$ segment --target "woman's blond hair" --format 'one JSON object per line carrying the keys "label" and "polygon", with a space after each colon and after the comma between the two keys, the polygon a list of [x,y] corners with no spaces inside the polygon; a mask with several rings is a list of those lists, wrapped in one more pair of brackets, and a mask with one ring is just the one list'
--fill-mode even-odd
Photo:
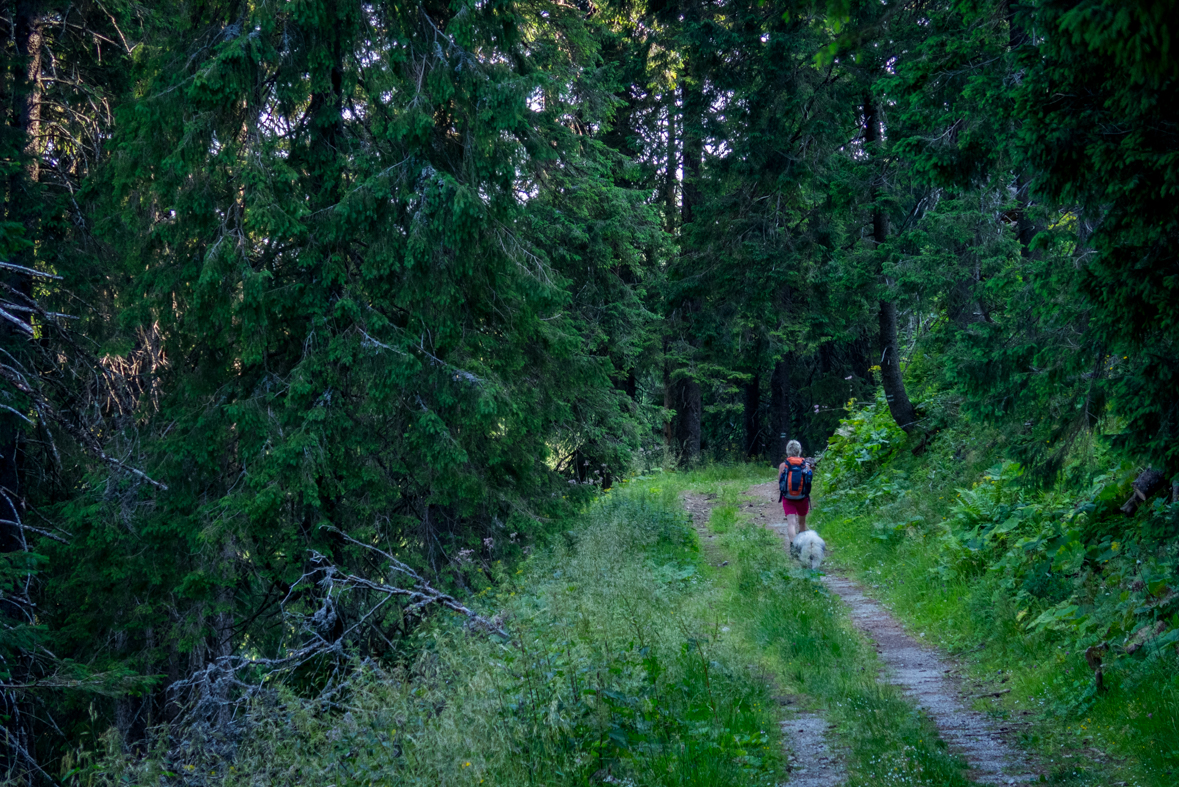
{"label": "woman's blond hair", "polygon": [[797,457],[802,455],[802,448],[800,442],[796,440],[790,440],[786,446],[786,453],[788,457]]}

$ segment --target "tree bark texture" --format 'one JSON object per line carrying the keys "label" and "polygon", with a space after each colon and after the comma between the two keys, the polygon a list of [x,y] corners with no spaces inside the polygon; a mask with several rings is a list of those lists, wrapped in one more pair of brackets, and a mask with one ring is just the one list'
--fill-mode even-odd
{"label": "tree bark texture", "polygon": [[897,311],[895,302],[881,299],[879,315],[880,326],[881,370],[882,383],[892,416],[900,428],[910,434],[917,430],[915,409],[907,396],[899,363],[899,343],[897,337]]}
{"label": "tree bark texture", "polygon": [[744,419],[745,455],[751,459],[762,454],[763,433],[760,425],[760,396],[761,378],[760,373],[755,372],[749,381],[744,384]]}
{"label": "tree bark texture", "polygon": [[22,169],[29,182],[34,183],[39,180],[40,125],[42,96],[41,67],[43,35],[43,20],[37,16],[33,2],[22,2],[17,4],[14,20],[14,34],[18,60],[14,65],[14,118],[24,140],[23,150],[27,157]]}
{"label": "tree bark texture", "polygon": [[677,211],[676,200],[677,174],[679,163],[676,140],[676,133],[677,107],[676,92],[673,88],[668,93],[667,124],[666,178],[664,183],[665,229],[669,234],[675,231]]}
{"label": "tree bark texture", "polygon": [[[882,382],[891,413],[898,426],[909,434],[917,430],[915,409],[907,396],[900,367],[900,357],[897,333],[897,311],[895,302],[882,298],[879,302],[879,344],[881,355],[880,361]],[[865,122],[865,142],[870,156],[875,160],[877,152],[876,148],[882,137],[879,113],[871,96],[866,94],[863,106]],[[873,237],[877,247],[886,240],[890,229],[887,214],[883,208],[876,204],[880,186],[874,181],[871,194],[874,205],[872,217]]]}
{"label": "tree bark texture", "polygon": [[783,461],[786,455],[786,445],[793,435],[792,416],[793,399],[790,378],[793,362],[792,354],[788,353],[776,362],[771,377],[770,426],[769,457],[774,464]]}

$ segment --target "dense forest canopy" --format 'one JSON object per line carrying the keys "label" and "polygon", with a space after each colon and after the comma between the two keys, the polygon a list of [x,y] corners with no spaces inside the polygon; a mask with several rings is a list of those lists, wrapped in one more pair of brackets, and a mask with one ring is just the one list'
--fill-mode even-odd
{"label": "dense forest canopy", "polygon": [[431,2],[7,0],[2,5],[0,292],[0,712],[0,762],[8,778],[46,780],[74,741],[115,728],[127,747],[141,745],[156,724],[217,715],[230,699],[275,672],[302,691],[322,690],[354,659],[398,659],[421,617],[442,604],[494,629],[461,601],[603,487],[632,471],[745,458],[778,461],[789,438],[819,453],[851,400],[882,395],[916,448],[959,417],[1004,428],[1002,452],[1048,486],[1100,434],[1112,460],[1179,474],[1179,155],[1177,6],[1144,0],[600,0],[435,0]]}

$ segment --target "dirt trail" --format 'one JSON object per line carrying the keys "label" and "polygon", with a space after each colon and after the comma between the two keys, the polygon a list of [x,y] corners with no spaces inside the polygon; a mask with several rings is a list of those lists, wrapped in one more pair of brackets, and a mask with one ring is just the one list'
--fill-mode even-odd
{"label": "dirt trail", "polygon": [[695,492],[683,492],[680,496],[684,506],[691,518],[693,527],[697,534],[701,550],[708,562],[716,566],[725,564],[715,543],[716,536],[706,527],[717,495],[706,495]]}
{"label": "dirt trail", "polygon": [[818,712],[800,709],[795,716],[780,723],[785,739],[789,741],[791,750],[788,755],[790,775],[785,787],[836,787],[846,781],[846,771],[841,757],[828,747],[827,734],[832,725]]}
{"label": "dirt trail", "polygon": [[[793,713],[779,723],[788,746],[787,756],[791,776],[784,787],[836,787],[845,781],[846,773],[841,756],[829,747],[827,733],[832,725],[817,711],[798,706],[798,698],[782,696],[776,699],[784,706],[792,706]],[[715,543],[716,536],[706,527],[716,496],[690,492],[680,495],[684,505],[690,515],[705,557],[713,566],[722,567],[727,565]]]}
{"label": "dirt trail", "polygon": [[[952,751],[964,758],[970,767],[970,779],[983,784],[1021,784],[1037,781],[1039,777],[1004,739],[1014,726],[1000,727],[984,714],[970,709],[962,681],[954,676],[952,665],[931,648],[908,635],[892,615],[877,602],[866,595],[857,583],[842,574],[830,573],[822,578],[828,588],[839,596],[849,608],[852,621],[874,644],[884,667],[881,679],[900,687],[913,702],[930,716]],[[751,487],[745,494],[753,519],[784,537],[785,525],[777,497],[777,485],[771,482]],[[828,555],[837,550],[839,545],[827,544]],[[813,782],[817,785],[833,782]]]}

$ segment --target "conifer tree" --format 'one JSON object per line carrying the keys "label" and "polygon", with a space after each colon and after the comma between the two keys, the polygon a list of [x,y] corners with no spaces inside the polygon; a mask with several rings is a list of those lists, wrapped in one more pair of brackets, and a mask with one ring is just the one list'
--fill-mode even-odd
{"label": "conifer tree", "polygon": [[[315,580],[331,568],[362,573],[381,570],[361,544],[378,544],[446,590],[461,591],[479,566],[504,554],[512,531],[527,536],[592,485],[573,457],[617,473],[639,442],[643,414],[613,380],[648,350],[651,316],[641,299],[646,272],[663,254],[658,215],[628,183],[628,161],[599,140],[616,106],[614,76],[597,60],[599,22],[571,6],[553,3],[298,3],[282,6],[222,3],[157,5],[143,23],[136,87],[118,102],[111,162],[88,180],[108,267],[96,288],[119,313],[106,329],[108,358],[142,375],[129,417],[108,430],[167,490],[89,462],[71,472],[69,493],[50,496],[43,509],[73,534],[68,543],[42,542],[48,565],[38,602],[60,652],[162,678],[99,708],[131,742],[181,710],[168,687],[234,655],[247,637],[256,654],[281,656],[307,633],[276,623],[335,603]],[[314,635],[369,656],[384,653],[423,613],[386,606],[376,615],[357,594],[314,628]],[[305,663],[296,679],[313,687],[335,656]]]}

